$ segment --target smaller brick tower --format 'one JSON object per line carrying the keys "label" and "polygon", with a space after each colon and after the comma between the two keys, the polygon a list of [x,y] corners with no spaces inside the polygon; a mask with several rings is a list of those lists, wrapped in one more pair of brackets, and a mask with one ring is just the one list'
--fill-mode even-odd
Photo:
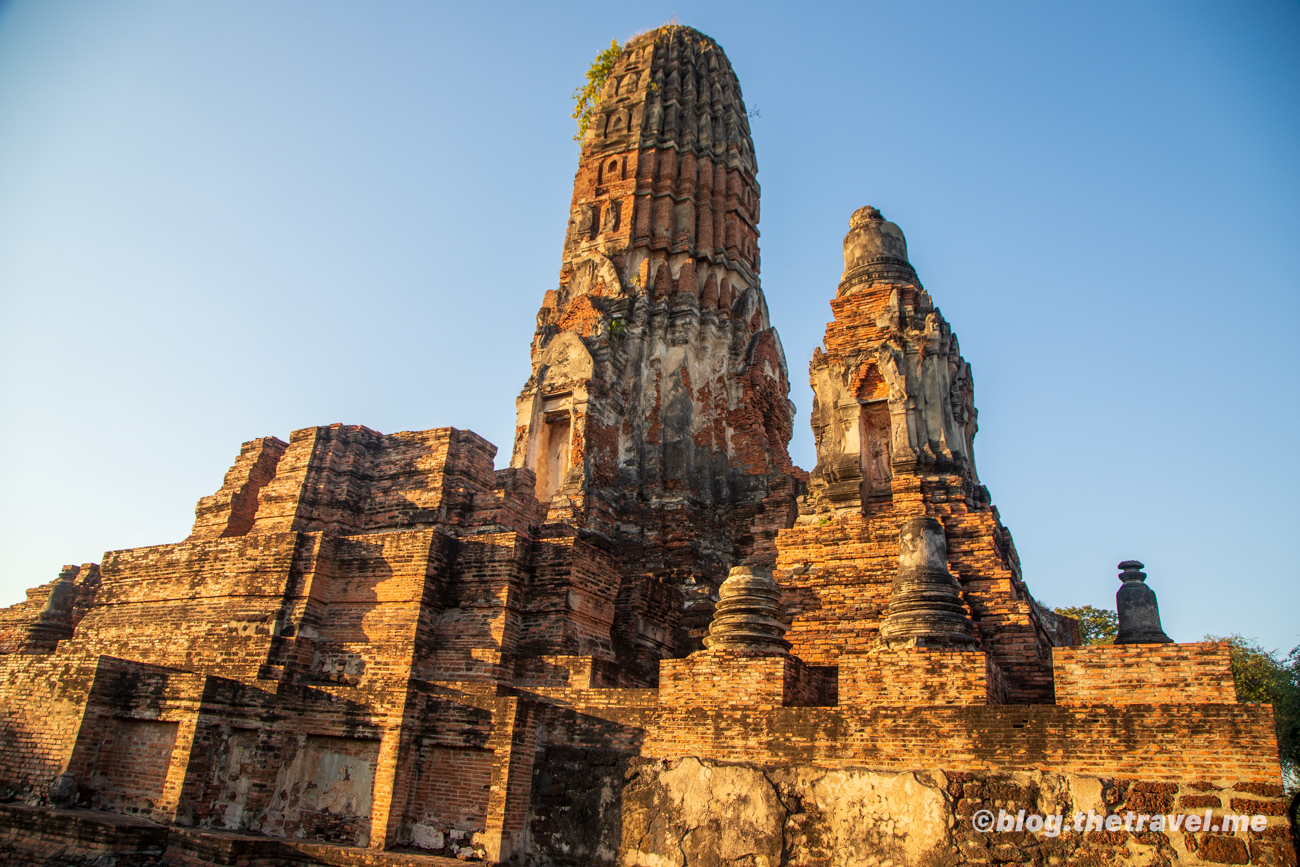
{"label": "smaller brick tower", "polygon": [[[956,337],[908,262],[905,235],[873,207],[856,210],[844,241],[844,273],[831,306],[835,317],[810,364],[817,461],[797,526],[780,535],[777,577],[786,588],[793,652],[812,665],[835,666],[841,656],[873,649],[884,643],[956,645],[980,649],[1007,674],[1011,701],[1048,701],[1052,690],[1050,655],[1053,644],[1067,643],[1053,614],[1035,603],[1022,580],[1014,545],[976,472],[973,447],[977,427],[970,365],[962,358]],[[900,533],[917,518],[931,518],[935,545],[957,585],[917,582],[917,569],[900,546]],[[930,570],[942,577],[941,564]]]}

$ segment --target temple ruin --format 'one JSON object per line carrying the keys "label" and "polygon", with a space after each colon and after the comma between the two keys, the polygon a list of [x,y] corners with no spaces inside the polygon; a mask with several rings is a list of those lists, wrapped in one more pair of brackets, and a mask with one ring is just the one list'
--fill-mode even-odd
{"label": "temple ruin", "polygon": [[[810,365],[817,464],[809,474],[786,453],[795,422],[786,358],[760,286],[758,172],[739,82],[717,42],[676,24],[633,38],[616,63],[582,147],[557,286],[544,291],[507,468],[494,469],[498,448],[472,432],[450,428],[388,434],[338,423],[245,442],[217,492],[199,501],[191,536],[174,544],[106,552],[100,563],[71,566],[0,615],[0,850],[11,864],[185,864],[434,864],[442,857],[536,865],[907,865],[1292,863],[1271,707],[1238,702],[1226,644],[1169,642],[1139,562],[1124,562],[1123,644],[1081,647],[1077,625],[1034,602],[1010,537],[976,469],[974,377],[951,328],[909,262],[903,231],[870,206],[849,217],[840,285],[823,287],[834,317]],[[976,827],[981,815],[1093,815],[1102,827],[1058,833]],[[1122,826],[1128,812],[1206,816],[1179,829]],[[1267,815],[1264,826],[1224,829],[1228,815]]]}

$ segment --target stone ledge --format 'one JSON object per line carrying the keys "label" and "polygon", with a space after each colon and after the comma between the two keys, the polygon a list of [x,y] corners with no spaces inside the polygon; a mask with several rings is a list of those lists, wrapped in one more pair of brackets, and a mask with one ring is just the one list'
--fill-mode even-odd
{"label": "stone ledge", "polygon": [[225,831],[160,825],[144,818],[84,809],[45,809],[16,804],[0,804],[0,860],[12,867],[34,867],[48,863],[51,854],[59,850],[65,860],[78,858],[90,862],[106,854],[130,863],[246,865],[250,867],[278,867],[282,865],[304,865],[312,867],[449,867],[464,863],[452,858],[399,851],[387,851],[234,833]]}

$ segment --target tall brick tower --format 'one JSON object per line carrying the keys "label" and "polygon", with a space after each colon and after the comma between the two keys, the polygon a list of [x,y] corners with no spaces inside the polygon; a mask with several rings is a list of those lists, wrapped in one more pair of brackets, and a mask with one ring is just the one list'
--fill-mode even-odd
{"label": "tall brick tower", "polygon": [[759,284],[759,189],[747,115],[737,78],[718,43],[691,28],[669,25],[629,41],[606,82],[597,115],[582,143],[558,288],[545,293],[532,346],[532,373],[520,396],[512,465],[535,470],[537,498],[548,508],[548,518],[632,543],[628,560],[637,571],[691,586],[716,588],[730,566],[742,561],[773,562],[772,535],[793,520],[796,480],[787,451],[794,415],[784,354]]}

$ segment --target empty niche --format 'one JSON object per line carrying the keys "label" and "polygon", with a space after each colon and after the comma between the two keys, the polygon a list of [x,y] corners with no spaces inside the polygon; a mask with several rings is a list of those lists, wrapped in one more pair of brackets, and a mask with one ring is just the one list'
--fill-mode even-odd
{"label": "empty niche", "polygon": [[272,834],[362,846],[368,845],[375,773],[378,762],[379,740],[311,735],[305,738],[290,764],[282,767],[276,781],[275,815],[268,823],[266,830]]}
{"label": "empty niche", "polygon": [[543,404],[542,421],[538,434],[537,448],[535,453],[536,495],[540,502],[549,502],[558,490],[568,469],[571,444],[571,394],[546,399]]}
{"label": "empty niche", "polygon": [[417,761],[416,778],[412,786],[406,820],[412,844],[418,848],[429,850],[439,850],[452,840],[454,831],[464,832],[463,840],[486,829],[487,804],[490,792],[494,753],[486,750],[448,746],[426,742],[421,745]]}
{"label": "empty niche", "polygon": [[172,722],[109,717],[105,722],[90,778],[93,805],[126,813],[150,814],[162,797],[179,724]]}
{"label": "empty niche", "polygon": [[250,729],[231,729],[219,747],[219,751],[225,753],[225,762],[212,769],[215,773],[212,781],[218,790],[214,803],[215,809],[209,823],[230,830],[236,830],[247,827],[246,812],[249,789],[257,775],[258,767],[258,732]]}
{"label": "empty niche", "polygon": [[603,159],[598,165],[597,186],[601,185],[616,179],[619,167],[617,159],[610,159],[607,164]]}

